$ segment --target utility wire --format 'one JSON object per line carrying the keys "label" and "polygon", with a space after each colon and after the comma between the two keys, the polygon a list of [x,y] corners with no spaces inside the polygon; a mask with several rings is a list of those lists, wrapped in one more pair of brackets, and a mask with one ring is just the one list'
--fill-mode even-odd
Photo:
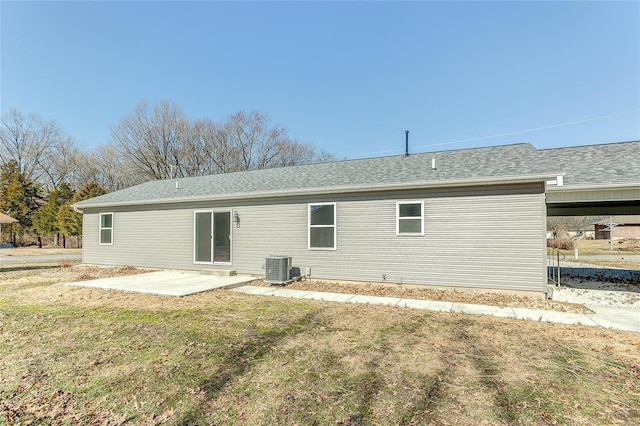
{"label": "utility wire", "polygon": [[[415,149],[434,147],[439,146],[450,145],[467,142],[487,139],[504,136],[519,134],[554,128],[577,124],[587,122],[594,121],[627,114],[634,112],[635,111],[628,111],[626,112],[609,114],[601,116],[585,119],[568,122],[557,124],[534,128],[486,136],[459,140],[440,143],[424,145],[413,147]],[[379,151],[373,152],[356,154],[353,156],[363,156],[401,151],[403,149],[395,149],[391,150]]]}

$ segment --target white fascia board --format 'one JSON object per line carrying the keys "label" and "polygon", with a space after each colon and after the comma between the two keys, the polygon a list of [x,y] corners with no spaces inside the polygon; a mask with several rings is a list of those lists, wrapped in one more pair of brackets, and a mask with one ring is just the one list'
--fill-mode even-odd
{"label": "white fascia board", "polygon": [[608,183],[596,184],[574,185],[565,185],[560,187],[554,186],[548,186],[548,191],[566,191],[564,192],[603,190],[611,189],[612,190],[637,189],[640,189],[640,182],[635,183]]}

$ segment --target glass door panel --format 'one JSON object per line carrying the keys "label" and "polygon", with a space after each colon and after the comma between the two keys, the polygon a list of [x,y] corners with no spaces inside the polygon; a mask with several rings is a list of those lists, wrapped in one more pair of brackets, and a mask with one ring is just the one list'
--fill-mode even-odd
{"label": "glass door panel", "polygon": [[212,260],[212,212],[195,212],[195,262],[206,262],[210,263]]}
{"label": "glass door panel", "polygon": [[214,262],[231,263],[231,212],[214,212],[214,231],[213,235],[214,243]]}

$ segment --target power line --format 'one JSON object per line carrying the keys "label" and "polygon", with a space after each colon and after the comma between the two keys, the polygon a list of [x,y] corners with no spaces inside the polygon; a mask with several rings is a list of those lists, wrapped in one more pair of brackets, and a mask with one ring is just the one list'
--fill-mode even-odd
{"label": "power line", "polygon": [[575,121],[528,129],[524,130],[517,131],[504,133],[481,137],[476,138],[472,138],[449,142],[419,146],[415,148],[421,148],[453,144],[471,141],[487,139],[491,138],[511,135],[524,133],[560,127],[582,123],[592,121],[603,119],[626,114],[631,112],[624,112],[622,113],[617,113]]}
{"label": "power line", "polygon": [[[609,114],[601,116],[568,122],[533,128],[522,130],[491,135],[446,142],[412,147],[416,149],[434,147],[439,146],[450,145],[467,142],[488,139],[504,136],[519,134],[554,128],[594,121],[627,114],[634,112],[635,111],[628,111],[626,112]],[[353,156],[363,156],[401,151],[401,149],[394,149],[392,150],[388,150],[357,154]]]}

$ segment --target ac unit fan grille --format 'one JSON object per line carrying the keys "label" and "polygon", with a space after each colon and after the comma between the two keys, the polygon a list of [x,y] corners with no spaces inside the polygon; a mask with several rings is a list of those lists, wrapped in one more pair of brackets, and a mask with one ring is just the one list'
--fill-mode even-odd
{"label": "ac unit fan grille", "polygon": [[265,282],[272,283],[284,283],[288,281],[291,267],[290,257],[286,256],[270,256],[266,258],[265,265]]}

